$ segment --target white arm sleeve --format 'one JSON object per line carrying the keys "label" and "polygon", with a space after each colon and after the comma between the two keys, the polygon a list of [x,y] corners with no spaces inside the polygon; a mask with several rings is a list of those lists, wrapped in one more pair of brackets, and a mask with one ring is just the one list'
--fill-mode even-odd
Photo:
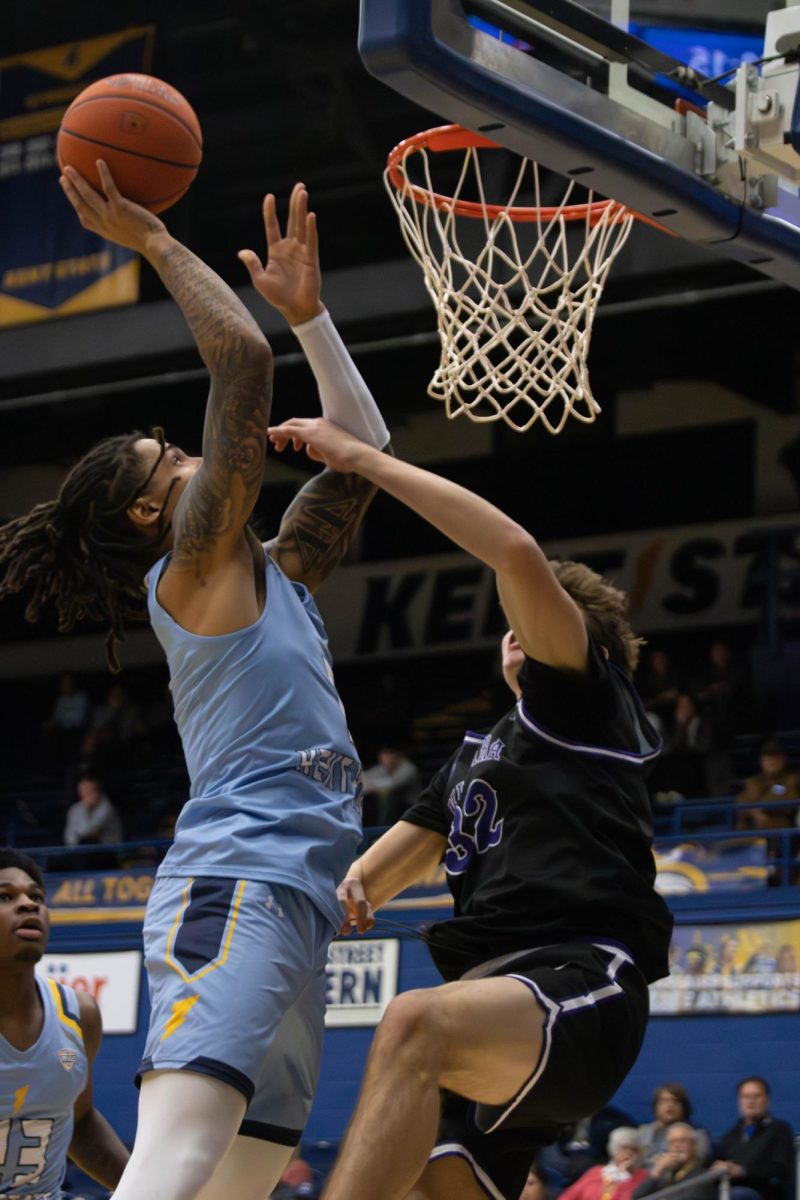
{"label": "white arm sleeve", "polygon": [[293,332],[298,339],[317,381],[323,416],[363,441],[382,450],[390,440],[390,434],[371,393],[356,367],[328,313],[325,309],[309,321],[293,327]]}

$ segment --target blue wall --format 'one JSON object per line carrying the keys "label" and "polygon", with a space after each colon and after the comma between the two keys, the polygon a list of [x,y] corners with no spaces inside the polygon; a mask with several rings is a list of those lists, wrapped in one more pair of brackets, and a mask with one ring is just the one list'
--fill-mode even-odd
{"label": "blue wall", "polygon": [[[717,1137],[736,1120],[735,1082],[748,1073],[762,1074],[772,1083],[773,1111],[800,1131],[800,1015],[787,1013],[750,1016],[653,1017],[640,1058],[617,1096],[617,1103],[640,1122],[650,1119],[650,1099],[655,1086],[670,1079],[685,1084],[694,1102],[696,1119]],[[357,1028],[336,1028],[327,1031],[319,1089],[306,1134],[308,1141],[339,1141],[351,1113],[374,1030]],[[136,1034],[106,1036],[95,1070],[97,1104],[128,1143],[132,1142],[135,1131],[137,1094],[132,1081],[144,1045],[149,1007],[144,979],[139,1002],[139,1022]],[[684,923],[800,918],[800,889],[787,889],[746,897],[685,899],[674,902],[677,920]],[[53,951],[121,950],[141,947],[141,927],[137,924],[83,924],[79,926],[55,925],[49,949]],[[430,986],[440,982],[424,945],[412,935],[416,926],[428,919],[442,919],[440,910],[392,913],[398,924],[407,925],[410,937],[400,934],[400,990]]]}

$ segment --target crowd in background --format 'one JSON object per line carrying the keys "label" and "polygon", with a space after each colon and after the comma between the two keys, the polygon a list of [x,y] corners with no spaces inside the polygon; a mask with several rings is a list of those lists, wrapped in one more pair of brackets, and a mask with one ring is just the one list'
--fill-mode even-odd
{"label": "crowd in background", "polygon": [[[630,1114],[610,1105],[575,1125],[564,1128],[557,1141],[538,1150],[519,1200],[643,1200],[679,1184],[683,1200],[715,1200],[722,1176],[731,1182],[731,1200],[795,1200],[795,1160],[794,1135],[790,1124],[772,1113],[769,1082],[757,1074],[739,1080],[735,1098],[737,1112],[729,1128],[716,1140],[694,1117],[691,1099],[682,1084],[669,1081],[656,1088],[652,1101],[652,1119],[640,1124]],[[319,1196],[320,1175],[300,1156],[289,1165],[271,1200],[291,1200]]]}
{"label": "crowd in background", "polygon": [[[76,846],[170,837],[188,786],[168,688],[156,678],[146,688],[107,678],[94,694],[74,673],[64,671],[53,684],[25,757],[33,773],[46,774],[53,802],[46,823],[21,788],[17,800],[17,826],[34,845],[37,820],[46,843]],[[800,733],[789,746],[763,728],[753,744],[747,771],[733,753],[738,736],[759,734],[759,714],[745,661],[728,643],[717,638],[680,663],[659,644],[646,648],[635,681],[648,716],[662,737],[664,750],[650,769],[648,784],[656,815],[668,814],[683,801],[736,797],[736,830],[757,832],[796,827],[800,819]],[[410,707],[407,697],[376,701],[366,739],[358,736],[364,714],[349,710],[364,763],[364,825],[383,829],[399,819],[466,728],[489,727],[495,714],[491,683],[485,679],[472,695],[453,695],[427,682]],[[95,850],[94,864],[109,865],[111,858],[101,861]],[[25,769],[16,778],[25,781]]]}

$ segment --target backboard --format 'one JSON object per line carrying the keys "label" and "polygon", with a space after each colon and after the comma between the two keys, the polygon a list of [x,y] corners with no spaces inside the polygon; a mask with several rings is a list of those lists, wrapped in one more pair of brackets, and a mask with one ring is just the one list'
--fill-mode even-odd
{"label": "backboard", "polygon": [[649,217],[674,234],[743,262],[771,277],[800,288],[800,105],[797,101],[800,71],[793,57],[800,43],[800,6],[769,13],[766,50],[774,60],[760,69],[749,64],[764,54],[764,33],[753,26],[691,31],[630,11],[630,0],[450,0],[361,0],[359,47],[364,64],[379,79],[444,120],[459,123],[569,179],[575,179]]}

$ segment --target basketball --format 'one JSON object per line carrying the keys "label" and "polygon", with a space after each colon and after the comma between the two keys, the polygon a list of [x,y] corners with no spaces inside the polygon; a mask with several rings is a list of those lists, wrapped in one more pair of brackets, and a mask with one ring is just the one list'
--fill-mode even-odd
{"label": "basketball", "polygon": [[196,176],[202,155],[202,136],[198,120],[188,101],[167,83],[148,75],[131,73],[110,76],[92,83],[77,96],[64,114],[57,138],[57,155],[60,168],[71,165],[98,190],[102,190],[96,166],[96,159],[105,160],[122,195],[155,213],[165,210],[183,196]]}

